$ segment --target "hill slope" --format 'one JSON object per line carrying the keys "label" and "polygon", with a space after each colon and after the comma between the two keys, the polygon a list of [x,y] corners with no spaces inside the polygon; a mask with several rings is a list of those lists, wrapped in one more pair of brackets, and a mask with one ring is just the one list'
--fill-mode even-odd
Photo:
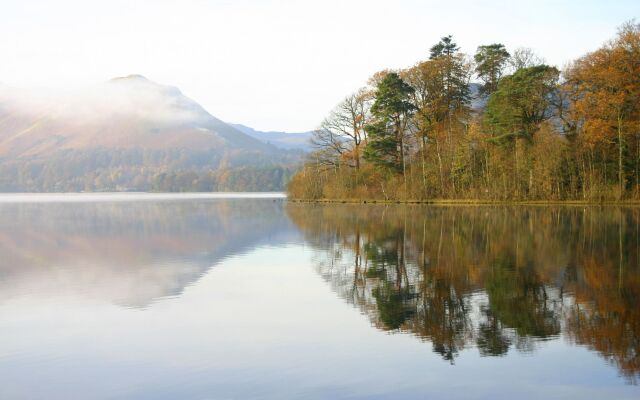
{"label": "hill slope", "polygon": [[296,149],[308,152],[312,150],[311,140],[312,132],[302,132],[296,133],[272,131],[259,131],[241,124],[229,124],[232,126],[242,132],[264,143],[271,144],[282,149]]}
{"label": "hill slope", "polygon": [[[195,190],[282,190],[287,173],[301,158],[300,153],[286,151],[256,139],[214,117],[196,102],[185,96],[177,88],[157,84],[138,75],[117,78],[89,90],[64,96],[33,96],[0,87],[0,191],[150,190],[188,191]],[[267,171],[275,173],[275,177],[263,176]],[[243,181],[236,182],[235,175],[244,176]]]}

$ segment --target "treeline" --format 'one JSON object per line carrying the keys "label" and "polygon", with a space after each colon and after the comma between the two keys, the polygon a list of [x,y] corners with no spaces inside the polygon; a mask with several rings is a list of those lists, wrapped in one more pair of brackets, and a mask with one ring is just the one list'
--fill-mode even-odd
{"label": "treeline", "polygon": [[527,200],[617,200],[640,199],[640,24],[629,22],[621,27],[616,37],[597,50],[572,62],[562,71],[547,64],[530,50],[521,48],[510,53],[502,44],[481,45],[472,57],[462,53],[451,36],[444,37],[430,49],[429,59],[409,68],[395,71],[385,70],[374,75],[367,86],[348,96],[330,113],[315,132],[313,140],[316,151],[311,154],[305,166],[290,182],[288,190],[291,197],[302,199],[377,199],[400,200],[444,199]]}
{"label": "treeline", "polygon": [[283,191],[287,183],[298,168],[300,155],[294,152],[285,153],[277,160],[273,155],[253,154],[221,154],[213,150],[197,152],[184,149],[162,150],[140,149],[96,149],[92,150],[63,150],[44,158],[0,160],[0,192],[82,192],[123,191],[192,192],[227,191]]}

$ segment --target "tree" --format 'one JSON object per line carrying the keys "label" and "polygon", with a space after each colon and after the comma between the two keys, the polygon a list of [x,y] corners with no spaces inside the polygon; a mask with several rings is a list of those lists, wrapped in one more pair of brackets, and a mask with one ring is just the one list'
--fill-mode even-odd
{"label": "tree", "polygon": [[[411,98],[416,110],[413,118],[412,125],[416,132],[421,148],[421,163],[423,187],[426,191],[426,156],[427,144],[431,143],[435,145],[436,156],[438,164],[438,172],[441,190],[444,188],[444,170],[442,153],[443,137],[450,132],[451,116],[465,111],[466,105],[465,100],[452,102],[451,99],[459,99],[460,96],[451,96],[451,93],[460,94],[466,90],[466,83],[461,87],[451,87],[447,76],[451,68],[449,59],[443,57],[422,62],[402,72],[403,77],[414,89]],[[455,83],[461,83],[461,80],[456,80]]]}
{"label": "tree", "polygon": [[[428,73],[433,81],[429,84],[431,91],[429,98],[433,99],[427,112],[420,112],[420,117],[430,113],[434,120],[436,129],[432,136],[435,141],[438,161],[441,191],[445,191],[444,168],[442,158],[448,156],[448,163],[451,187],[454,193],[456,189],[456,176],[457,164],[456,147],[454,135],[456,125],[462,125],[468,122],[467,116],[470,97],[469,81],[471,72],[471,67],[465,55],[458,52],[459,48],[450,35],[442,38],[440,42],[431,47],[430,61],[421,64],[424,73],[431,69]],[[446,140],[441,140],[437,137],[446,133]],[[445,146],[441,146],[444,142]]]}
{"label": "tree", "polygon": [[430,59],[434,59],[442,57],[450,57],[454,55],[459,49],[459,48],[452,38],[452,35],[447,35],[449,36],[442,37],[440,41],[435,45],[430,48]]}
{"label": "tree", "polygon": [[404,172],[405,160],[405,133],[415,107],[409,100],[414,89],[403,81],[397,73],[391,72],[382,79],[375,90],[375,100],[371,108],[373,120],[364,127],[369,136],[369,140],[366,146],[364,154],[365,159],[376,165],[396,171]]}
{"label": "tree", "polygon": [[368,91],[361,89],[348,96],[339,103],[322,122],[320,128],[313,133],[312,144],[318,149],[320,158],[327,164],[345,164],[358,170],[360,166],[361,147],[366,138],[364,127],[368,121],[370,101]]}
{"label": "tree", "polygon": [[[640,119],[640,24],[627,23],[620,30],[617,38],[598,50],[583,57],[575,62],[566,74],[568,85],[575,91],[576,95],[571,105],[576,124],[584,140],[593,145],[612,143],[617,144],[617,160],[619,197],[623,196],[626,186],[625,159],[628,149],[629,133],[637,129]],[[636,185],[638,185],[638,166],[640,162],[640,138],[636,137],[637,157],[633,160],[636,165]]]}
{"label": "tree", "polygon": [[514,51],[509,60],[509,64],[513,72],[523,68],[527,68],[539,65],[545,64],[545,60],[537,55],[532,49],[524,47],[520,47]]}
{"label": "tree", "polygon": [[498,82],[502,76],[505,68],[509,60],[510,55],[503,44],[493,44],[487,45],[479,46],[474,57],[476,64],[475,72],[482,81],[483,85],[480,91],[485,94],[490,94],[497,89]]}
{"label": "tree", "polygon": [[430,60],[439,60],[444,71],[442,83],[446,96],[447,108],[450,110],[449,117],[454,109],[458,109],[467,104],[470,99],[470,95],[468,82],[469,78],[469,65],[466,63],[463,55],[457,52],[459,49],[457,45],[453,40],[451,35],[441,38],[440,42],[430,48]]}
{"label": "tree", "polygon": [[559,72],[556,68],[544,65],[522,68],[512,75],[507,76],[500,80],[496,90],[489,98],[486,111],[486,117],[488,121],[494,128],[497,134],[493,141],[521,138],[531,140],[540,123],[552,116],[550,105],[551,97],[555,90],[559,76]]}
{"label": "tree", "polygon": [[[540,124],[552,116],[551,99],[557,88],[559,72],[556,68],[545,65],[535,66],[536,67],[521,68],[512,75],[507,76],[500,80],[497,89],[489,98],[486,109],[485,116],[487,122],[493,129],[493,142],[500,145],[512,145],[514,157],[514,170],[516,197],[520,196],[519,183],[519,139],[526,139],[524,143],[531,143],[535,132],[539,129]],[[531,190],[533,178],[531,168],[529,168],[529,190]]]}

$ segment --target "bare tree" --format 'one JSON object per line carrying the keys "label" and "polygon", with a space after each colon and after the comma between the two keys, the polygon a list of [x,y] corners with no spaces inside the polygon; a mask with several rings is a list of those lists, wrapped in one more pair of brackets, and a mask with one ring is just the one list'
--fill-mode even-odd
{"label": "bare tree", "polygon": [[325,128],[322,125],[320,128],[314,131],[311,140],[312,146],[316,149],[312,156],[318,164],[328,166],[339,166],[344,156],[348,151],[348,148],[344,139],[340,135],[336,135],[333,131]]}
{"label": "bare tree", "polygon": [[317,150],[318,156],[321,163],[329,165],[346,165],[358,169],[360,168],[361,147],[366,138],[364,127],[368,119],[371,96],[365,89],[361,89],[348,96],[339,103],[322,122],[319,129],[314,132],[312,139],[312,144]]}
{"label": "bare tree", "polygon": [[521,47],[514,50],[509,61],[509,64],[513,73],[519,69],[545,64],[545,59],[539,56],[530,48]]}

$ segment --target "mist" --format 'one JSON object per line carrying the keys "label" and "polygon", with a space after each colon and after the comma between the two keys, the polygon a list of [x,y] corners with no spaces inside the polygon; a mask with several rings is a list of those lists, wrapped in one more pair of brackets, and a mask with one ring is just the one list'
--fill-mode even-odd
{"label": "mist", "polygon": [[4,86],[0,86],[0,113],[8,113],[37,118],[45,117],[58,120],[65,123],[86,124],[99,123],[116,118],[135,118],[165,124],[202,123],[205,118],[203,109],[196,103],[184,96],[178,88],[154,83],[139,75],[132,75],[72,90],[44,88],[38,89],[23,89]]}

